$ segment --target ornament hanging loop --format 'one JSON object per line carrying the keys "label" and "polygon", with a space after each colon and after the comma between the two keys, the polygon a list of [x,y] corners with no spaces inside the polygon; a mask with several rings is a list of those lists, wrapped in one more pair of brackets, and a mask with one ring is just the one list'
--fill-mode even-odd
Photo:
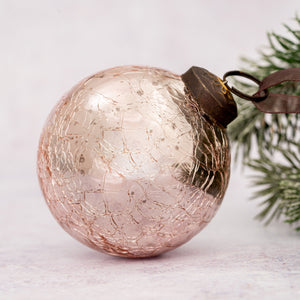
{"label": "ornament hanging loop", "polygon": [[229,90],[234,94],[243,99],[255,102],[259,102],[264,100],[269,96],[269,92],[268,89],[264,89],[260,95],[258,96],[252,96],[244,93],[240,91],[234,87],[230,87],[228,84],[227,78],[233,76],[237,76],[246,78],[253,81],[254,82],[259,85],[260,87],[262,83],[260,80],[253,76],[247,73],[241,71],[235,70],[234,71],[230,71],[225,73],[223,77],[223,82],[224,84],[227,88]]}

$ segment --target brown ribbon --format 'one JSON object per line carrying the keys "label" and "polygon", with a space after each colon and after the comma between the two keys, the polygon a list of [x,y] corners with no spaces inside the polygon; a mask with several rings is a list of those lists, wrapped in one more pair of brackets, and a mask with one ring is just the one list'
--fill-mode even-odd
{"label": "brown ribbon", "polygon": [[[266,99],[261,101],[257,101],[253,100],[254,105],[261,111],[265,113],[279,114],[280,113],[300,113],[300,97],[298,96],[283,94],[273,93],[269,93]],[[263,79],[260,83],[258,92],[253,95],[254,98],[262,96],[268,88],[272,87],[286,81],[300,81],[300,68],[291,68],[289,69],[281,70],[271,74]]]}

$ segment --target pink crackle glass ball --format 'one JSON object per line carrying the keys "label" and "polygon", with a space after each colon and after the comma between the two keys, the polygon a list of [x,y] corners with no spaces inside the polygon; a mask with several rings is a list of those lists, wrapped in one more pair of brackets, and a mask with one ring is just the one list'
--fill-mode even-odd
{"label": "pink crackle glass ball", "polygon": [[198,103],[186,93],[184,84],[180,76],[161,69],[146,67],[124,66],[100,72],[80,82],[60,100],[49,116],[41,135],[38,154],[38,174],[42,190],[47,203],[53,215],[65,231],[81,242],[97,250],[114,255],[130,257],[149,257],[171,250],[188,241],[204,227],[212,218],[220,205],[228,184],[230,159],[228,140],[225,130],[212,123],[204,116]]}

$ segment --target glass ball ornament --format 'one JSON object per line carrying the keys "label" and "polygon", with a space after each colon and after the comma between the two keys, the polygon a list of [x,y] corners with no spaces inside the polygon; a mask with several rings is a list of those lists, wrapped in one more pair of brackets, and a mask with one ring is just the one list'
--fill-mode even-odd
{"label": "glass ball ornament", "polygon": [[[228,139],[225,128],[208,115],[200,102],[195,99],[188,89],[181,76],[161,69],[148,67],[122,66],[100,72],[83,80],[69,91],[57,104],[48,118],[41,134],[38,152],[38,176],[43,194],[50,211],[63,229],[76,239],[90,247],[109,254],[128,257],[151,257],[176,248],[189,240],[208,224],[215,214],[221,203],[228,184],[230,169],[230,156]],[[224,88],[220,82],[220,89]]]}

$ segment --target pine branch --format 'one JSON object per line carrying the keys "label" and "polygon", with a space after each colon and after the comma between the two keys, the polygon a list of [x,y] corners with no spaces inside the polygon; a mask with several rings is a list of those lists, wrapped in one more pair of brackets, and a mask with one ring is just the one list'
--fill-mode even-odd
{"label": "pine branch", "polygon": [[[254,186],[261,186],[261,190],[255,193],[253,198],[263,198],[262,204],[263,208],[257,219],[266,219],[267,224],[274,219],[284,216],[285,222],[296,225],[296,231],[300,229],[296,224],[300,221],[300,125],[299,114],[288,114],[276,115],[264,114],[257,110],[253,104],[237,98],[239,117],[229,126],[229,133],[232,140],[237,146],[236,158],[241,155],[244,163],[254,170],[259,174],[254,181]],[[288,38],[274,33],[268,33],[269,46],[264,52],[260,52],[262,62],[258,65],[255,61],[244,58],[242,60],[247,67],[245,71],[261,79],[269,74],[282,69],[300,67],[300,31],[284,25],[288,33]],[[290,82],[289,83],[272,88],[272,92],[292,94],[300,96],[300,83]],[[235,84],[242,90],[250,94],[254,93],[257,87],[236,80]],[[298,27],[300,29],[300,20],[297,16],[295,20]],[[258,148],[258,153],[253,150]]]}
{"label": "pine branch", "polygon": [[[285,218],[285,222],[289,223],[293,223],[300,220],[300,163],[298,159],[298,165],[295,166],[293,154],[289,153],[287,156],[291,155],[287,160],[290,161],[290,165],[275,163],[273,161],[270,157],[265,157],[264,160],[260,159],[252,160],[248,165],[260,175],[255,177],[253,183],[256,187],[258,186],[262,188],[253,195],[252,199],[260,198],[264,199],[261,205],[265,208],[255,217],[258,219],[267,219],[265,224],[269,224],[273,218],[278,218],[283,215]],[[300,225],[295,229],[300,231]]]}

